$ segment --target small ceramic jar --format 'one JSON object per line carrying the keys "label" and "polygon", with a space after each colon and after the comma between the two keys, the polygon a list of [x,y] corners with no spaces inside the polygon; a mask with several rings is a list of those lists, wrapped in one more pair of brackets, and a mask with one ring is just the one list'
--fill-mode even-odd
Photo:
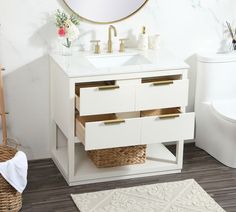
{"label": "small ceramic jar", "polygon": [[149,36],[149,43],[148,41],[149,45],[149,49],[151,49],[156,50],[160,48],[160,34],[157,34]]}

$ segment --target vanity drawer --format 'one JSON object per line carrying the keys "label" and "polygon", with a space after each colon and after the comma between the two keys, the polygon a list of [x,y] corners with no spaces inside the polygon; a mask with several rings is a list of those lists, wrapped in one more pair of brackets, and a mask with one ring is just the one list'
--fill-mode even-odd
{"label": "vanity drawer", "polygon": [[79,109],[81,116],[100,114],[117,113],[130,111],[134,111],[135,109],[135,86],[133,85],[104,85],[102,86],[85,88],[81,88],[80,90],[80,94],[76,96],[76,107],[78,111]]}
{"label": "vanity drawer", "polygon": [[76,134],[84,145],[86,150],[102,149],[118,147],[123,147],[127,146],[140,145],[141,132],[140,131],[141,127],[141,123],[140,118],[126,119],[118,119],[113,115],[106,115],[108,116],[99,115],[98,118],[91,117],[91,118],[88,117],[76,118]]}
{"label": "vanity drawer", "polygon": [[136,110],[148,110],[158,108],[166,108],[182,106],[186,106],[188,103],[188,84],[189,84],[187,79],[182,79],[184,80],[168,80],[160,81],[146,82],[141,84],[137,86],[136,91]]}
{"label": "vanity drawer", "polygon": [[194,135],[194,117],[195,117],[194,113],[181,113],[178,111],[171,113],[170,112],[166,113],[166,114],[162,112],[158,113],[158,115],[153,114],[149,114],[152,116],[145,114],[147,112],[142,112],[141,114],[142,118],[141,139],[141,144],[159,143],[164,142],[175,141],[180,140],[193,139]]}

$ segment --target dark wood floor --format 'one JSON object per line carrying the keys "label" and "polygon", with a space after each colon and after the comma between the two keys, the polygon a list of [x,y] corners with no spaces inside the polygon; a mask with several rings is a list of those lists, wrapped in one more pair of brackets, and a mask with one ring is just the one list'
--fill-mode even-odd
{"label": "dark wood floor", "polygon": [[182,173],[169,175],[135,179],[112,182],[87,185],[72,187],[68,187],[62,176],[51,159],[30,162],[29,167],[29,176],[27,188],[23,195],[23,206],[22,211],[27,212],[51,212],[55,211],[60,212],[66,212],[77,211],[70,197],[70,193],[80,193],[96,191],[107,189],[121,188],[126,187],[149,184],[164,182],[175,181],[193,178],[227,211],[236,212],[236,169],[232,169],[225,166],[220,163],[203,151],[194,146],[194,144],[185,144],[184,163],[184,167]]}

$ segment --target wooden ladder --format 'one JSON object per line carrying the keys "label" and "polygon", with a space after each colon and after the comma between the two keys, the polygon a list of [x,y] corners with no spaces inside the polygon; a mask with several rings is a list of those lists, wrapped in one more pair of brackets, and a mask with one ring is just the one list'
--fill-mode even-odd
{"label": "wooden ladder", "polygon": [[3,84],[2,71],[6,70],[5,69],[1,67],[1,64],[0,67],[0,112],[2,124],[2,139],[3,145],[6,145],[7,143],[7,131],[6,114],[5,110],[4,93]]}

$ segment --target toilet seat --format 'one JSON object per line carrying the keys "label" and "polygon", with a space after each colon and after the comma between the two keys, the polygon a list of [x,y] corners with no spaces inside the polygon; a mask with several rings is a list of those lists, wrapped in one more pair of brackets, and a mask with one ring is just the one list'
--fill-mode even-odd
{"label": "toilet seat", "polygon": [[212,107],[215,112],[223,118],[228,121],[236,123],[236,99],[229,99],[227,100],[217,100],[212,102]]}

